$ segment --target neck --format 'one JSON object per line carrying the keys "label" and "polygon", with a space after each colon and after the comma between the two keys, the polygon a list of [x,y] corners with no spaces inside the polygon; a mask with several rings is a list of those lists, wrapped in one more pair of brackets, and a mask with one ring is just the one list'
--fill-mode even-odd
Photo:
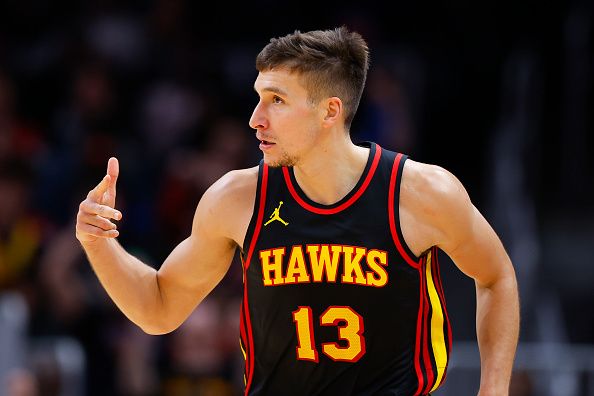
{"label": "neck", "polygon": [[326,205],[334,204],[346,196],[355,186],[363,174],[369,155],[369,149],[355,145],[346,134],[344,138],[336,139],[316,145],[314,149],[294,167],[295,178],[304,193],[315,202]]}

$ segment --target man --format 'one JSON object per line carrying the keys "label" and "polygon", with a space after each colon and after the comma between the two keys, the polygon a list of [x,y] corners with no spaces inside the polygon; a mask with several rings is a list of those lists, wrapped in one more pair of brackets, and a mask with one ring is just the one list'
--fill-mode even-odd
{"label": "man", "polygon": [[118,161],[110,158],[106,175],[81,204],[77,219],[77,236],[103,286],[120,309],[148,334],[164,334],[176,329],[226,274],[237,246],[242,252],[244,283],[240,336],[245,359],[245,395],[425,395],[435,390],[445,378],[452,338],[436,259],[439,248],[449,255],[460,269],[475,280],[477,293],[477,334],[482,360],[480,395],[507,395],[518,334],[518,297],[514,269],[497,235],[471,202],[463,186],[451,173],[437,166],[419,163],[370,142],[354,145],[348,133],[364,88],[369,61],[367,44],[360,35],[343,27],[326,31],[298,32],[270,41],[255,60],[259,73],[254,86],[259,98],[250,120],[264,156],[258,167],[229,172],[212,185],[197,204],[191,235],[177,246],[157,271],[137,260],[117,243],[118,230],[111,219],[120,220],[122,215],[115,207]]}

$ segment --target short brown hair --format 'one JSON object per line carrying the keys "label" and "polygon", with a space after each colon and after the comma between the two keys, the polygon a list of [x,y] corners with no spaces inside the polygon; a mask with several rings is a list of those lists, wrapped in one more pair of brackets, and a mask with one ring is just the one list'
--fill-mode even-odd
{"label": "short brown hair", "polygon": [[267,71],[277,68],[286,68],[292,72],[297,72],[303,76],[303,83],[308,92],[309,98],[314,103],[325,97],[335,96],[340,98],[344,105],[346,130],[350,129],[351,124],[358,107],[363,91],[369,66],[369,50],[366,42],[359,33],[350,31],[344,26],[330,30],[317,30],[302,33],[298,30],[291,34],[277,38],[272,38],[269,43],[261,50],[256,59],[256,69],[260,72]]}

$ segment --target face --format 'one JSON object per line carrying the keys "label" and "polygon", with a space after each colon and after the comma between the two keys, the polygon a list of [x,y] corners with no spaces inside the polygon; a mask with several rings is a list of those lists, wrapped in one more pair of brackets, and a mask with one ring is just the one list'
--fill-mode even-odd
{"label": "face", "polygon": [[292,73],[281,69],[259,73],[254,85],[255,90],[259,96],[259,100],[250,119],[250,127],[256,130],[256,136],[260,142],[260,148],[263,152],[265,162],[270,166],[295,166],[303,159],[315,144],[321,128],[322,110],[308,101],[307,90],[300,84],[298,73]]}

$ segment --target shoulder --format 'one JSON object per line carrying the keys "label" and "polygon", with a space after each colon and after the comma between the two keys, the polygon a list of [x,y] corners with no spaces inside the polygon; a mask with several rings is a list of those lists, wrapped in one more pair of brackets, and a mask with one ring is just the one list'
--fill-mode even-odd
{"label": "shoulder", "polygon": [[474,207],[465,188],[459,179],[451,172],[441,166],[414,161],[409,159],[405,164],[402,178],[400,196],[401,204],[404,209],[412,218],[416,226],[425,231],[425,248],[446,243],[451,230],[466,227],[469,223]]}
{"label": "shoulder", "polygon": [[205,193],[205,195],[222,201],[241,199],[243,195],[251,191],[255,192],[258,179],[258,174],[259,166],[249,168],[233,170],[226,173],[210,186]]}
{"label": "shoulder", "polygon": [[456,202],[461,199],[465,201],[468,197],[466,190],[458,178],[452,173],[446,169],[437,165],[418,162],[408,159],[405,164],[402,179],[402,189],[411,194],[415,194],[421,203],[432,205],[445,199],[444,204],[452,203],[450,201]]}
{"label": "shoulder", "polygon": [[238,242],[242,241],[241,237],[242,229],[246,228],[252,215],[257,187],[259,166],[229,171],[212,184],[204,193],[197,207],[192,231],[198,230],[204,224],[208,224],[209,233],[215,233],[229,238]]}

